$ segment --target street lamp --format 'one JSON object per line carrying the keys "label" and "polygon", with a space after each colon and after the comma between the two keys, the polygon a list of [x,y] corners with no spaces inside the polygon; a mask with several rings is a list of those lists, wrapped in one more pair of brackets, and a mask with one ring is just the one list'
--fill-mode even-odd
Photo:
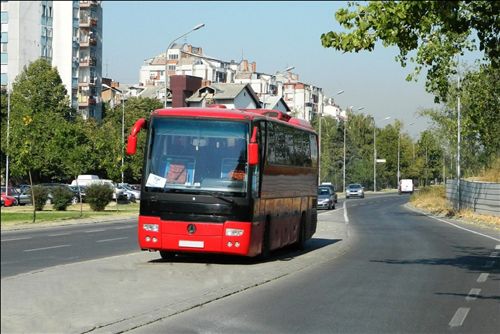
{"label": "street lamp", "polygon": [[168,73],[167,75],[168,69],[168,56],[167,58],[168,51],[173,45],[176,41],[194,31],[200,29],[206,25],[203,23],[197,25],[193,28],[187,32],[178,37],[173,40],[172,41],[168,46],[165,53],[165,97],[164,108],[168,107],[167,106],[167,99],[168,87],[167,83]]}
{"label": "street lamp", "polygon": [[6,141],[6,146],[7,150],[6,159],[6,181],[5,185],[6,189],[6,195],[9,195],[9,149],[8,151],[9,145],[9,141],[10,121],[10,110],[11,106],[10,101],[10,89],[11,88],[7,87],[7,120]]}
{"label": "street lamp", "polygon": [[[373,166],[374,188],[374,192],[376,192],[376,165],[377,161],[376,144],[376,123],[374,118],[372,116],[374,126],[374,130],[373,134],[374,140],[374,149]],[[386,117],[381,120],[387,120],[391,118],[390,116]]]}
{"label": "street lamp", "polygon": [[124,95],[123,91],[118,90],[112,87],[109,87],[116,92],[119,92],[121,96],[122,111],[121,132],[121,182],[123,185],[124,181],[124,124],[125,118],[124,99]]}

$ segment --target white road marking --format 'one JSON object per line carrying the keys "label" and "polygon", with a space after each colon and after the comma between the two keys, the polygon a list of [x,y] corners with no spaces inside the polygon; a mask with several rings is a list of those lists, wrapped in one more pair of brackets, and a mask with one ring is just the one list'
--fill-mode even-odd
{"label": "white road marking", "polygon": [[32,237],[20,237],[22,238],[17,238],[5,239],[1,240],[1,242],[16,241],[21,240],[25,240],[32,239]]}
{"label": "white road marking", "polygon": [[480,293],[482,289],[474,288],[472,289],[471,289],[468,295],[465,299],[467,300],[465,301],[471,301],[475,300]]}
{"label": "white road marking", "polygon": [[494,258],[498,257],[499,252],[492,252],[490,255],[490,257],[494,257]]}
{"label": "white road marking", "polygon": [[41,248],[32,249],[24,250],[24,252],[30,252],[44,250],[60,248],[66,247],[70,247],[72,245],[56,245],[58,246],[54,246]]}
{"label": "white road marking", "polygon": [[126,229],[130,229],[138,227],[134,225],[135,226],[130,226],[118,227],[112,228],[116,230]]}
{"label": "white road marking", "polygon": [[489,275],[489,273],[481,273],[477,280],[478,283],[482,283],[486,281]]}
{"label": "white road marking", "polygon": [[449,324],[450,327],[458,327],[462,325],[467,315],[470,310],[470,308],[466,308],[462,307],[463,308],[459,308],[454,315]]}
{"label": "white road marking", "polygon": [[343,204],[344,214],[344,219],[346,224],[350,223],[349,222],[347,211],[346,203],[345,200]]}
{"label": "white road marking", "polygon": [[93,230],[83,231],[86,233],[93,233],[107,231],[104,229],[96,229],[98,230]]}
{"label": "white road marking", "polygon": [[[422,211],[407,207],[408,208],[413,211],[418,212],[425,215],[430,218],[437,220],[455,227],[459,229],[467,231],[484,237],[500,242],[500,239],[481,233],[471,230],[468,229],[457,225],[434,216],[428,214],[423,212]],[[495,247],[499,247],[498,249],[500,249],[500,248],[500,244]]]}
{"label": "white road marking", "polygon": [[128,239],[128,237],[121,237],[119,238],[106,239],[98,240],[97,239],[96,243],[99,242],[107,242],[119,240]]}
{"label": "white road marking", "polygon": [[496,245],[495,248],[496,249],[500,249],[500,245]]}
{"label": "white road marking", "polygon": [[51,234],[47,236],[51,237],[60,236],[72,234],[68,232],[64,232],[66,233]]}

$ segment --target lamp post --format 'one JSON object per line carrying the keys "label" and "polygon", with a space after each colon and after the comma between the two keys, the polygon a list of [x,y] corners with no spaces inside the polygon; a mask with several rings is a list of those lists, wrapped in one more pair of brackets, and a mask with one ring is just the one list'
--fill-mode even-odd
{"label": "lamp post", "polygon": [[7,120],[6,141],[6,146],[7,150],[6,159],[6,181],[5,185],[6,189],[6,195],[9,195],[9,150],[8,152],[9,145],[9,141],[10,121],[10,106],[11,108],[10,101],[10,90],[8,86],[7,91]]}
{"label": "lamp post", "polygon": [[[374,148],[373,165],[374,191],[374,192],[378,191],[376,189],[376,168],[377,158],[376,147],[376,123],[374,118],[372,116],[374,128],[373,136],[374,138]],[[388,117],[386,117],[382,120],[387,120],[391,118],[389,115]]]}
{"label": "lamp post", "polygon": [[121,96],[122,111],[121,130],[121,183],[124,183],[124,126],[125,116],[124,101],[125,103],[124,95],[123,91],[117,90],[116,88],[110,87],[113,91],[118,92]]}
{"label": "lamp post", "polygon": [[197,25],[187,32],[183,34],[171,41],[166,50],[165,55],[165,97],[164,108],[168,107],[167,106],[167,101],[168,85],[167,80],[168,76],[167,71],[168,73],[168,51],[173,45],[176,41],[194,31],[202,28],[206,25],[203,23]]}
{"label": "lamp post", "polygon": [[[460,88],[461,90],[460,83],[460,75],[457,70],[458,77],[457,78],[457,182],[458,202],[457,207],[459,212],[461,207],[461,198],[460,179],[461,175],[460,174],[460,153],[461,131],[461,107]],[[458,69],[459,58],[457,61],[457,67]]]}

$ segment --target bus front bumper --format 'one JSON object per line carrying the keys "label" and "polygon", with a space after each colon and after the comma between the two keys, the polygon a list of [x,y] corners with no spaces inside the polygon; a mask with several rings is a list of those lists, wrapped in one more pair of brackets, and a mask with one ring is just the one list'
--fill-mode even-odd
{"label": "bus front bumper", "polygon": [[144,250],[162,250],[176,252],[216,253],[248,256],[252,256],[256,255],[255,249],[259,249],[258,245],[251,246],[252,236],[252,222],[247,222],[227,221],[223,223],[174,221],[163,221],[159,217],[139,216],[138,229],[138,236],[140,248]]}

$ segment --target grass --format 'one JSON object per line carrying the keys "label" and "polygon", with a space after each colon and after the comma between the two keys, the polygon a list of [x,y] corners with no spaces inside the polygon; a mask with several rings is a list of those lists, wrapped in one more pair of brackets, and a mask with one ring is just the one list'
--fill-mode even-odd
{"label": "grass", "polygon": [[432,186],[423,188],[419,191],[414,193],[410,198],[410,203],[415,207],[435,215],[448,217],[463,220],[464,222],[491,227],[498,229],[500,229],[500,217],[479,214],[470,209],[466,209],[456,212],[446,198],[445,188],[442,184],[437,186]]}
{"label": "grass", "polygon": [[[53,209],[51,205],[46,205],[43,211],[36,211],[36,224],[72,219],[90,218],[113,217],[124,215],[129,215],[138,213],[139,209],[139,203],[119,204],[117,209],[116,203],[110,203],[103,212],[95,212],[91,210],[88,204],[83,204],[82,215],[80,212],[80,204],[72,205],[68,207],[66,211],[57,211]],[[17,206],[15,207],[2,207],[1,212],[1,227],[23,224],[32,224],[33,212],[33,206]]]}

